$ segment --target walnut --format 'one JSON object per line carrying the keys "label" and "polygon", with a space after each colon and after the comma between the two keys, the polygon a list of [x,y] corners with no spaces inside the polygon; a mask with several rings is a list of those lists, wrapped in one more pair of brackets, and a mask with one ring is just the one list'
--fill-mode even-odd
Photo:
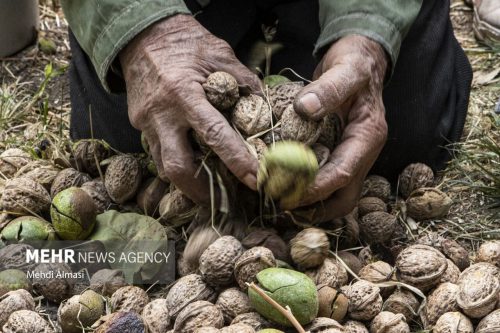
{"label": "walnut", "polygon": [[3,333],[55,333],[55,330],[50,326],[48,322],[43,319],[39,314],[33,311],[27,310],[19,310],[12,313],[5,324],[2,329]]}
{"label": "walnut", "polygon": [[109,297],[113,295],[118,289],[127,285],[125,281],[123,272],[120,270],[105,269],[101,269],[92,275],[90,282],[90,289],[98,293]]}
{"label": "walnut", "polygon": [[191,221],[194,216],[196,212],[195,208],[195,204],[188,198],[178,189],[174,189],[169,193],[165,194],[159,203],[159,212],[161,220],[165,223],[171,226],[176,227]]}
{"label": "walnut", "polygon": [[370,213],[378,211],[383,212],[387,212],[387,206],[385,202],[381,199],[376,197],[364,197],[359,200],[358,204],[358,208],[359,216],[362,217]]}
{"label": "walnut", "polygon": [[233,281],[234,265],[236,261],[243,251],[243,247],[239,241],[232,236],[222,236],[213,243],[204,251],[199,260],[199,270],[203,278],[209,285],[222,286],[229,285]]}
{"label": "walnut", "polygon": [[239,89],[237,80],[229,73],[218,71],[209,75],[203,85],[207,99],[214,107],[220,111],[226,110],[234,106],[240,97],[239,94]]}
{"label": "walnut", "polygon": [[318,162],[318,164],[319,168],[323,167],[328,161],[330,156],[330,149],[327,147],[319,143],[315,143],[312,147],[314,153]]}
{"label": "walnut", "polygon": [[420,188],[432,186],[434,181],[434,173],[430,167],[422,163],[415,163],[407,166],[402,172],[399,177],[399,190],[403,197],[405,198],[409,197],[411,193],[415,190]]}
{"label": "walnut", "polygon": [[29,163],[32,159],[30,155],[22,150],[17,148],[11,148],[6,150],[0,154],[0,173],[4,175],[5,177],[9,178],[13,176],[20,168]]}
{"label": "walnut", "polygon": [[309,120],[302,117],[296,113],[292,104],[287,107],[283,113],[281,120],[281,136],[283,140],[291,140],[298,141],[310,146],[315,143],[321,134],[322,126],[324,122],[320,121]]}
{"label": "walnut", "polygon": [[338,321],[342,321],[347,313],[349,300],[345,295],[333,288],[327,285],[321,285],[317,287],[318,293],[319,306],[318,317],[322,317],[331,318]]}
{"label": "walnut", "polygon": [[252,326],[249,325],[244,323],[239,323],[225,327],[220,330],[220,333],[255,333],[255,331]]}
{"label": "walnut", "polygon": [[0,270],[13,269],[17,269],[21,270],[25,272],[32,269],[36,264],[27,261],[27,250],[34,251],[34,249],[31,245],[25,244],[10,244],[0,249]]}
{"label": "walnut", "polygon": [[55,179],[53,180],[50,192],[51,197],[55,197],[61,191],[70,187],[78,187],[86,182],[91,181],[91,177],[87,174],[72,168],[68,168],[60,171],[57,175]]}
{"label": "walnut", "polygon": [[159,177],[151,178],[146,180],[140,188],[137,194],[136,201],[138,205],[144,213],[145,215],[152,216],[157,216],[159,212],[159,205],[160,201],[163,197],[168,188],[168,184],[162,181]]}
{"label": "walnut", "polygon": [[305,274],[309,276],[314,281],[316,285],[326,284],[333,288],[338,288],[346,284],[347,284],[348,278],[347,272],[343,266],[338,262],[334,259],[326,258],[321,266],[311,270],[306,271]]}
{"label": "walnut", "polygon": [[439,190],[434,188],[421,188],[412,192],[406,201],[407,212],[409,216],[419,221],[443,217],[447,215],[450,208],[453,202],[446,194]]}
{"label": "walnut", "polygon": [[364,321],[373,319],[382,310],[383,302],[379,288],[370,282],[363,280],[358,280],[358,281],[349,286],[342,287],[342,290],[346,295],[349,300],[348,314],[352,319]]}
{"label": "walnut", "polygon": [[271,250],[275,258],[287,262],[290,260],[289,253],[289,249],[288,244],[284,242],[282,238],[273,231],[269,229],[258,229],[248,234],[241,242],[244,247],[248,249],[257,246],[262,246],[267,248]]}
{"label": "walnut", "polygon": [[107,192],[103,181],[99,179],[94,179],[96,180],[88,181],[81,185],[81,189],[85,191],[93,200],[97,208],[98,214],[102,213],[109,209],[112,204],[112,200]]}
{"label": "walnut", "polygon": [[412,285],[424,291],[430,289],[437,284],[447,268],[447,262],[445,257],[442,253],[431,247],[424,245],[412,245],[403,250],[398,256],[396,260],[396,267],[399,272],[399,276],[401,281]]}
{"label": "walnut", "polygon": [[16,178],[22,177],[31,179],[37,182],[43,186],[48,190],[50,190],[52,184],[60,170],[59,168],[45,160],[34,160],[25,165],[19,169],[15,175]]}
{"label": "walnut", "polygon": [[375,175],[370,175],[364,180],[361,196],[364,197],[377,197],[386,202],[388,201],[391,194],[391,186],[388,180],[383,177]]}
{"label": "walnut", "polygon": [[174,328],[174,332],[190,333],[194,333],[196,329],[205,326],[209,326],[218,328],[222,328],[224,324],[224,320],[222,312],[218,307],[207,301],[196,301],[186,306],[178,315],[175,321]]}
{"label": "walnut", "polygon": [[267,102],[261,96],[250,94],[252,95],[241,97],[234,107],[232,118],[232,123],[247,136],[252,136],[271,128],[272,122],[272,114],[271,109]]}
{"label": "walnut", "polygon": [[329,254],[330,243],[327,235],[324,230],[316,228],[307,228],[298,233],[290,242],[290,251],[292,260],[300,267],[305,269],[312,268],[322,265],[322,264]]}
{"label": "walnut", "polygon": [[73,144],[73,157],[72,164],[75,169],[88,173],[92,176],[96,177],[100,175],[100,163],[111,155],[111,150],[109,146],[104,142],[100,140],[92,139],[86,140],[80,140]]}
{"label": "walnut", "polygon": [[449,282],[453,283],[457,283],[458,280],[461,273],[459,268],[449,259],[447,259],[447,268],[445,272],[443,274],[440,280],[440,283]]}
{"label": "walnut", "polygon": [[270,267],[276,267],[276,261],[272,252],[272,251],[264,247],[254,247],[244,252],[236,261],[234,268],[234,275],[239,286],[242,290],[247,290],[247,283],[256,282],[256,274],[263,270]]}
{"label": "walnut", "polygon": [[146,329],[139,314],[133,311],[124,312],[120,311],[101,317],[98,321],[93,324],[91,328],[94,329],[93,333],[121,333],[125,332],[130,333],[144,333]]}
{"label": "walnut", "polygon": [[249,312],[247,313],[241,314],[235,317],[231,323],[231,325],[234,325],[239,323],[243,323],[248,325],[254,328],[254,330],[259,331],[263,329],[267,328],[271,326],[271,324],[257,312]]}
{"label": "walnut", "polygon": [[342,251],[337,253],[337,255],[353,272],[357,275],[363,266],[361,262],[356,255],[355,255],[350,252],[346,251]]}
{"label": "walnut", "polygon": [[399,313],[403,314],[408,322],[410,322],[414,319],[417,314],[420,304],[414,294],[410,291],[401,289],[393,292],[387,299],[384,303],[383,308],[384,311],[388,311],[394,313]]}
{"label": "walnut", "polygon": [[142,178],[142,174],[141,167],[137,159],[130,155],[121,155],[112,158],[106,170],[104,183],[108,193],[114,202],[121,204],[134,197],[140,185]]}
{"label": "walnut", "polygon": [[262,139],[253,137],[246,140],[249,145],[249,148],[253,155],[260,161],[264,153],[267,149],[267,145],[266,144]]}
{"label": "walnut", "polygon": [[333,113],[329,113],[324,119],[324,121],[320,135],[317,141],[322,144],[329,148],[332,152],[340,142],[342,137],[342,122],[340,118],[337,114]]}
{"label": "walnut", "polygon": [[470,266],[469,252],[457,242],[455,240],[445,239],[441,242],[442,251],[441,252],[453,262],[461,271],[465,269]]}
{"label": "walnut", "polygon": [[359,237],[360,231],[357,214],[357,210],[355,209],[350,213],[343,217],[332,220],[332,229],[336,229],[336,231],[340,232],[339,239],[339,248],[344,249],[354,247],[356,247],[359,241]]}
{"label": "walnut", "polygon": [[277,120],[280,120],[285,110],[288,106],[293,104],[295,97],[300,91],[304,86],[303,82],[286,82],[269,88],[269,102],[272,108],[272,111]]}
{"label": "walnut", "polygon": [[32,297],[29,292],[23,289],[18,289],[20,290],[10,291],[0,297],[0,328],[7,322],[9,316],[14,312],[20,310],[29,310],[34,311],[35,307],[35,303]]}
{"label": "walnut", "polygon": [[345,333],[369,333],[368,329],[366,327],[363,323],[357,321],[351,320],[350,320],[344,323],[344,329]]}
{"label": "walnut", "polygon": [[241,314],[251,312],[252,308],[248,295],[236,288],[230,288],[225,290],[220,293],[215,304],[220,308],[223,314],[226,323],[229,324],[237,316]]}
{"label": "walnut", "polygon": [[[393,267],[387,263],[383,261],[376,261],[365,266],[360,270],[358,276],[362,279],[376,284],[391,281],[396,281],[395,272]],[[381,290],[381,296],[387,296],[392,293],[395,287],[382,287]]]}
{"label": "walnut", "polygon": [[376,316],[373,320],[370,327],[370,333],[410,333],[410,329],[407,323],[404,315],[391,313],[392,312],[383,311]]}
{"label": "walnut", "polygon": [[64,333],[78,333],[82,332],[82,327],[89,327],[101,317],[105,311],[105,304],[102,296],[91,290],[87,290],[80,295],[73,296],[61,304],[57,312],[58,323],[59,323]]}
{"label": "walnut", "polygon": [[27,178],[14,178],[6,181],[1,198],[0,205],[4,210],[12,213],[16,213],[28,215],[35,213],[45,212],[49,209],[51,200],[49,194],[45,188],[34,180]]}
{"label": "walnut", "polygon": [[457,297],[459,290],[458,285],[451,283],[446,282],[441,284],[436,288],[428,295],[427,302],[420,315],[424,327],[432,327],[436,322],[444,313],[458,311],[459,309],[457,303]]}
{"label": "walnut", "polygon": [[493,241],[488,241],[482,244],[478,250],[476,260],[479,262],[487,262],[492,264],[500,268],[500,240],[495,240]]}
{"label": "walnut", "polygon": [[457,283],[459,287],[459,292],[457,298],[457,302],[459,306],[465,314],[472,318],[481,318],[485,316],[495,308],[500,292],[500,269],[495,266],[488,263],[478,263],[471,266],[462,272]]}
{"label": "walnut", "polygon": [[473,325],[468,317],[459,312],[448,312],[441,316],[436,323],[433,328],[432,333],[474,333]]}
{"label": "walnut", "polygon": [[142,312],[142,319],[149,333],[163,333],[167,331],[170,325],[170,316],[166,299],[160,299],[162,298],[151,301],[144,308]]}
{"label": "walnut", "polygon": [[307,332],[316,333],[344,333],[344,329],[342,325],[340,325],[336,320],[329,318],[319,317],[315,319],[308,325],[307,330]]}
{"label": "walnut", "polygon": [[171,317],[175,317],[189,304],[194,302],[203,300],[208,301],[215,301],[217,296],[214,290],[205,283],[200,275],[190,274],[178,279],[170,289],[166,297],[167,303],[167,307],[169,310]]}
{"label": "walnut", "polygon": [[[198,328],[193,332],[196,333],[220,333],[220,330],[218,328],[205,326],[203,327]],[[173,332],[173,329],[172,331],[168,331],[167,333]]]}
{"label": "walnut", "polygon": [[497,309],[489,314],[480,321],[476,328],[475,333],[490,333],[499,332],[500,330],[500,309]]}
{"label": "walnut", "polygon": [[0,271],[0,297],[10,291],[22,289],[29,291],[33,290],[32,289],[31,282],[26,273],[26,272],[16,269],[9,269]]}
{"label": "walnut", "polygon": [[129,311],[133,311],[139,314],[143,311],[145,305],[149,303],[149,298],[146,292],[141,288],[134,286],[124,286],[115,291],[111,297],[111,306],[115,312],[120,311],[124,312]]}
{"label": "walnut", "polygon": [[[42,263],[35,267],[33,271],[34,276],[32,281],[34,290],[43,296],[48,300],[58,303],[72,295],[75,282],[71,277],[66,276],[66,274],[71,274],[72,272],[69,266],[64,263]],[[46,275],[49,277],[42,277]]]}
{"label": "walnut", "polygon": [[388,241],[392,236],[396,229],[397,223],[397,219],[394,215],[381,211],[377,211],[364,215],[361,219],[359,223],[362,238],[370,244],[382,243]]}

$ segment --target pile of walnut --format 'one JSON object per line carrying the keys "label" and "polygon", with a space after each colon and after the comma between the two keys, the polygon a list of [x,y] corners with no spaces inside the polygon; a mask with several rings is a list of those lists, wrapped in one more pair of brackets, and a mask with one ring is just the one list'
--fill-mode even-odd
{"label": "pile of walnut", "polygon": [[[20,149],[12,148],[0,154],[0,193],[0,326],[0,332],[97,332],[202,333],[206,332],[265,333],[293,332],[289,322],[278,317],[274,311],[257,303],[249,283],[256,283],[281,305],[289,307],[308,332],[353,333],[402,333],[425,329],[438,333],[452,332],[475,333],[500,332],[500,241],[484,242],[477,252],[469,252],[456,241],[441,234],[415,227],[446,216],[453,201],[436,187],[432,169],[422,164],[411,164],[401,173],[396,191],[384,177],[368,176],[358,206],[349,216],[314,227],[303,228],[281,218],[273,225],[248,226],[242,234],[214,233],[212,239],[195,249],[200,252],[195,261],[186,262],[186,252],[178,260],[178,279],[153,300],[143,288],[126,284],[123,272],[103,268],[92,275],[89,288],[83,292],[69,278],[28,279],[25,271],[44,272],[54,269],[68,273],[72,269],[64,264],[42,264],[32,267],[26,265],[26,239],[85,239],[91,234],[97,214],[108,210],[133,211],[158,218],[171,229],[192,221],[197,211],[196,206],[172,186],[158,178],[147,158],[133,155],[116,154],[104,143],[94,140],[78,141],[68,152],[68,164],[61,158],[38,159]],[[257,143],[256,154],[268,144],[281,138],[298,140],[327,152],[335,146],[339,129],[326,120],[319,123],[306,121],[296,115],[291,107],[294,95],[303,85],[287,81],[269,88],[272,115],[268,103],[258,96],[239,97],[237,84],[222,73],[223,82],[213,76],[205,85],[208,98],[220,110],[232,109],[232,121],[249,143]],[[57,320],[49,321],[42,306],[49,303],[58,305]],[[303,275],[314,289],[298,288]],[[196,243],[196,231],[188,242]],[[225,87],[221,98],[220,81]],[[4,246],[12,240],[21,243]]]}

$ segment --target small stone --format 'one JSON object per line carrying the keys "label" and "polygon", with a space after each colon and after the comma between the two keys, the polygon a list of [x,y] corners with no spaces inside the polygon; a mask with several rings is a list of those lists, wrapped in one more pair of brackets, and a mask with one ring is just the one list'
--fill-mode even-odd
{"label": "small stone", "polygon": [[214,107],[220,111],[226,110],[234,106],[240,97],[239,94],[239,89],[237,80],[230,74],[225,72],[219,71],[220,72],[215,72],[209,75],[206,80],[202,85],[205,91],[208,100]]}

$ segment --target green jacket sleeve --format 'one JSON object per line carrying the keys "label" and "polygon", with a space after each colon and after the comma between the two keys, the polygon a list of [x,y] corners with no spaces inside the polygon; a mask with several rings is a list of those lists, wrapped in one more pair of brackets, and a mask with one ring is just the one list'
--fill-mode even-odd
{"label": "green jacket sleeve", "polygon": [[398,56],[401,44],[418,14],[423,0],[319,0],[320,8],[320,17],[321,33],[315,49],[315,55],[320,56],[331,43],[346,35],[354,34],[363,35],[374,40],[382,45],[390,56],[393,69]]}
{"label": "green jacket sleeve", "polygon": [[160,19],[180,13],[190,14],[183,0],[62,0],[63,10],[74,35],[83,49],[90,58],[104,87],[109,91],[107,80],[110,67],[119,52],[130,40],[147,27]]}

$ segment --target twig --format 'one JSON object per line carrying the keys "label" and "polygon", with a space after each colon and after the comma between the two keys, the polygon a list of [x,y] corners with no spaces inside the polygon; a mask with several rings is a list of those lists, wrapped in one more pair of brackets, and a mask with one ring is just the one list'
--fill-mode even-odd
{"label": "twig", "polygon": [[286,309],[270,297],[259,287],[253,283],[247,283],[248,287],[252,289],[260,295],[263,299],[277,310],[284,316],[288,319],[288,320],[295,328],[299,333],[307,333],[304,329],[294,316],[289,307]]}

